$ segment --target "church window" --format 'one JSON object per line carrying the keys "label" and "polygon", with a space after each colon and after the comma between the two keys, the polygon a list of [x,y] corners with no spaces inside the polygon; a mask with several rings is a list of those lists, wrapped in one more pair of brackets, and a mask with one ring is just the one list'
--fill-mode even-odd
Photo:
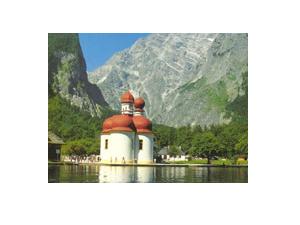
{"label": "church window", "polygon": [[143,140],[139,140],[139,150],[142,150],[143,148]]}
{"label": "church window", "polygon": [[108,149],[108,139],[105,139],[105,149]]}

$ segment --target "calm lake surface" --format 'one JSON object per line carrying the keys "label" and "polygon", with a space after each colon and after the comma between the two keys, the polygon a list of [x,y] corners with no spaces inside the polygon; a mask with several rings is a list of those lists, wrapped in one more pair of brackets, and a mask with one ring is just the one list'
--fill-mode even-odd
{"label": "calm lake surface", "polygon": [[198,183],[248,183],[248,168],[246,167],[183,167],[161,166],[115,166],[93,165],[48,165],[48,183],[80,183],[84,182],[91,183],[116,183],[120,182],[125,183]]}

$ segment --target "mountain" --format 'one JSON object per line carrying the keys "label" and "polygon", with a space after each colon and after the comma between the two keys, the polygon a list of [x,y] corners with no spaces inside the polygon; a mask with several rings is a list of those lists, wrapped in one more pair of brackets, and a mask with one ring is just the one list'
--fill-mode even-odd
{"label": "mountain", "polygon": [[[248,34],[152,34],[140,39],[131,47],[112,56],[105,65],[88,74],[89,80],[100,88],[105,99],[112,108],[117,110],[120,108],[119,97],[123,91],[130,89],[136,96],[140,95],[144,97],[146,102],[146,113],[154,122],[172,126],[179,126],[191,124],[209,125],[227,123],[238,118],[240,115],[247,116],[247,112],[235,112],[240,110],[237,106],[241,104],[247,106],[247,98],[241,96],[247,96],[247,83],[248,57]],[[244,111],[248,109],[244,107]]]}
{"label": "mountain", "polygon": [[71,103],[71,105],[79,107],[83,111],[89,112],[93,116],[101,117],[110,108],[104,99],[100,89],[95,85],[89,82],[87,77],[85,60],[84,59],[80,45],[78,35],[69,33],[70,34],[48,34],[48,91],[49,99],[57,95]]}

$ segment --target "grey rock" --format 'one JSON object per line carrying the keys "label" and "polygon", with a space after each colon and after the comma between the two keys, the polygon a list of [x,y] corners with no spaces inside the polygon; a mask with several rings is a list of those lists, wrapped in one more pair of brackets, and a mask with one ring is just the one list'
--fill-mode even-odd
{"label": "grey rock", "polygon": [[[109,107],[100,90],[96,85],[89,82],[87,78],[86,65],[79,42],[78,35],[76,34],[49,34],[49,70],[48,85],[50,95],[57,94],[70,101],[71,104],[78,107],[83,111],[89,112],[93,116],[101,117],[103,114]],[[61,44],[65,42],[67,44]]]}
{"label": "grey rock", "polygon": [[129,89],[137,96],[144,96],[146,103],[146,115],[155,122],[173,126],[178,126],[192,124],[208,125],[213,124],[228,123],[232,118],[226,118],[226,105],[233,101],[240,95],[244,95],[244,90],[241,89],[242,75],[248,68],[247,44],[248,40],[247,34],[152,34],[144,38],[140,39],[131,47],[114,55],[105,65],[88,74],[89,80],[101,89],[105,99],[112,108],[117,110],[120,108],[119,97],[123,92]]}

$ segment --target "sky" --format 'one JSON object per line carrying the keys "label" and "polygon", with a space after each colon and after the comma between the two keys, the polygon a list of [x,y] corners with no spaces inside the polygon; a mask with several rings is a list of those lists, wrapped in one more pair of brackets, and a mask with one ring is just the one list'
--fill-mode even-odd
{"label": "sky", "polygon": [[87,71],[89,72],[93,71],[97,68],[105,63],[113,54],[131,46],[132,46],[135,41],[140,38],[147,36],[149,34],[143,33],[83,33],[79,35],[80,43],[82,48],[87,67]]}

